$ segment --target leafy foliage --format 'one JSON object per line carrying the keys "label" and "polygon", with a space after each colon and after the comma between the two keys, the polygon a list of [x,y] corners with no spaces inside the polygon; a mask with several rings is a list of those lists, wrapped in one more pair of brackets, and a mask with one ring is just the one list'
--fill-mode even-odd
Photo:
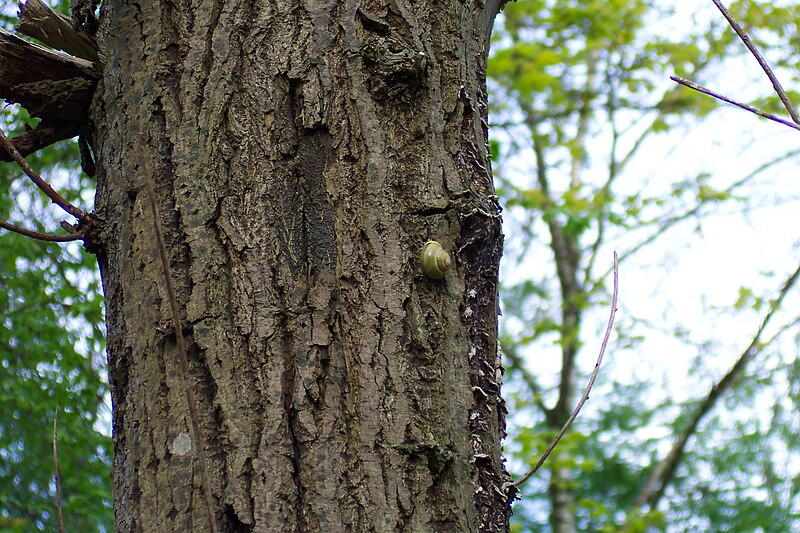
{"label": "leafy foliage", "polygon": [[[574,406],[581,374],[573,370],[585,345],[595,347],[594,316],[607,315],[609,241],[620,247],[623,264],[676,228],[691,222],[699,227],[717,213],[752,208],[751,185],[798,152],[790,151],[737,178],[717,175],[712,169],[687,170],[685,162],[675,160],[672,182],[655,186],[645,176],[653,173],[645,158],[653,145],[683,134],[720,108],[715,100],[669,83],[667,74],[716,83],[725,66],[750,59],[756,78],[762,75],[722,17],[677,14],[660,2],[641,0],[522,0],[508,4],[496,27],[489,66],[493,140],[490,145],[498,188],[504,203],[507,241],[504,269],[502,343],[509,374],[505,391],[512,405],[511,467],[522,474],[538,457],[564,419],[560,406]],[[686,378],[686,399],[666,400],[658,385],[630,378],[612,360],[602,374],[612,383],[596,386],[591,398],[604,398],[601,408],[584,410],[571,430],[576,436],[558,446],[556,458],[524,487],[525,498],[515,506],[514,532],[555,530],[552,493],[554,486],[571,498],[568,508],[578,531],[713,530],[748,531],[787,531],[799,528],[797,481],[790,478],[789,462],[800,457],[795,421],[774,416],[752,428],[753,413],[764,412],[758,397],[774,397],[783,414],[793,407],[779,393],[792,379],[786,354],[766,349],[796,326],[792,316],[760,350],[758,361],[771,367],[769,374],[750,368],[731,393],[696,430],[657,506],[635,511],[643,486],[721,372],[709,365],[719,351],[737,351],[719,339],[699,338],[687,327],[662,328],[644,317],[627,315],[618,326],[614,350],[636,352],[647,334],[698,350],[692,375]],[[795,38],[799,7],[768,2],[731,2],[730,11],[745,25],[776,67],[797,68],[798,56],[786,43]],[[763,290],[742,285],[730,308],[716,310],[720,317],[750,313],[754,320],[769,304]],[[777,97],[760,95],[753,103],[779,113]]]}
{"label": "leafy foliage", "polygon": [[[111,531],[112,525],[110,478],[111,451],[105,365],[102,294],[94,257],[84,252],[78,244],[60,245],[35,241],[4,230],[0,232],[0,531],[58,530],[53,461],[53,415],[58,408],[57,445],[64,522],[68,531]],[[68,217],[53,207],[14,164],[0,163],[0,218],[36,231],[59,233],[59,221]],[[62,142],[26,158],[64,197],[90,209],[94,183],[80,173],[76,142]],[[1,112],[0,123],[8,136],[19,133],[25,125],[36,125],[24,110],[12,105]],[[2,24],[7,30],[14,21],[16,2],[2,2]],[[62,1],[58,8],[68,13],[69,2]]]}
{"label": "leafy foliage", "polygon": [[[94,259],[74,244],[66,247],[32,240],[10,232],[1,232],[0,238],[0,343],[0,515],[14,519],[21,531],[55,528],[56,513],[53,476],[52,439],[53,412],[58,408],[58,454],[65,520],[71,530],[87,531],[110,530],[110,445],[106,399],[102,298]],[[0,217],[10,219],[41,231],[58,226],[42,195],[18,178],[10,179],[20,170],[4,164]],[[65,160],[74,169],[76,165],[74,145],[63,143],[45,150],[29,161],[56,174]],[[58,189],[74,200],[91,185],[85,178],[67,181]],[[26,205],[25,213],[20,212],[20,205]]]}

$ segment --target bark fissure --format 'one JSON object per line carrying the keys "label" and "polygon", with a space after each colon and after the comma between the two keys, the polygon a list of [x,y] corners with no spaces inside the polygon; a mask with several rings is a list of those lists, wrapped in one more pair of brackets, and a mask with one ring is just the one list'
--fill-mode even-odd
{"label": "bark fissure", "polygon": [[291,450],[292,474],[295,487],[295,517],[298,529],[303,530],[305,525],[303,513],[305,491],[302,481],[302,454],[297,427],[298,423],[298,415],[294,405],[295,398],[293,396],[295,381],[295,368],[292,357],[294,350],[291,342],[289,341],[286,352],[289,356],[284,360],[285,370],[283,381],[284,407],[286,411],[288,436]]}

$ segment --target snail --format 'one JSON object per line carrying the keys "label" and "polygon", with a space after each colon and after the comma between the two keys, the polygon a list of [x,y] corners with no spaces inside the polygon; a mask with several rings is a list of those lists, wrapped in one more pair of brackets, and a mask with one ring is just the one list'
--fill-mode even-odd
{"label": "snail", "polygon": [[450,254],[436,241],[430,240],[425,243],[422,248],[420,254],[420,261],[424,274],[432,279],[437,280],[443,279],[447,270],[449,269],[451,262]]}

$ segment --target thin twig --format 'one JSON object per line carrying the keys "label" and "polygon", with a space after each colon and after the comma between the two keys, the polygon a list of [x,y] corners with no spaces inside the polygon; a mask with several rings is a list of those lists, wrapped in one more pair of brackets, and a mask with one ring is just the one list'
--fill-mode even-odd
{"label": "thin twig", "polygon": [[79,240],[83,237],[83,232],[76,232],[65,235],[54,235],[42,233],[20,227],[0,219],[0,228],[1,228],[35,239],[48,242],[67,242]]}
{"label": "thin twig", "polygon": [[750,38],[736,21],[720,0],[712,0],[734,30],[738,34],[742,41],[755,58],[768,77],[785,108],[795,123],[800,125],[800,119],[788,97],[774,73]]}
{"label": "thin twig", "polygon": [[513,497],[516,490],[532,476],[544,463],[568,429],[577,416],[583,406],[588,399],[591,390],[599,373],[600,366],[608,343],[613,326],[615,315],[617,308],[618,284],[618,256],[615,250],[614,255],[613,278],[613,289],[610,316],[597,360],[595,366],[585,390],[583,394],[571,415],[540,458],[531,470],[511,485],[509,492],[509,496]]}
{"label": "thin twig", "polygon": [[72,204],[57,192],[43,179],[34,170],[17,150],[11,141],[10,141],[0,129],[0,144],[20,167],[24,172],[50,199],[65,211],[79,220],[84,221],[89,216],[80,209]]}
{"label": "thin twig", "polygon": [[59,529],[60,533],[65,533],[62,506],[60,483],[57,454],[57,423],[58,407],[57,405],[54,412],[53,427],[53,439],[52,443],[56,494],[56,500],[59,525]]}
{"label": "thin twig", "polygon": [[175,287],[170,268],[168,255],[165,243],[160,215],[157,204],[157,199],[149,166],[147,154],[142,155],[147,190],[151,205],[154,220],[153,224],[164,273],[166,286],[175,330],[182,377],[190,416],[190,423],[198,461],[200,465],[201,476],[205,498],[208,522],[211,533],[217,533],[217,526],[214,517],[214,508],[210,488],[210,484],[205,454],[204,445],[198,420],[198,412],[194,392],[191,386],[191,380],[186,345],[183,335],[179,309]]}
{"label": "thin twig", "polygon": [[674,75],[669,78],[677,83],[717,99],[734,105],[764,118],[774,121],[792,128],[796,130],[800,130],[800,125],[791,122],[744,103],[739,102],[714,92],[689,80]]}

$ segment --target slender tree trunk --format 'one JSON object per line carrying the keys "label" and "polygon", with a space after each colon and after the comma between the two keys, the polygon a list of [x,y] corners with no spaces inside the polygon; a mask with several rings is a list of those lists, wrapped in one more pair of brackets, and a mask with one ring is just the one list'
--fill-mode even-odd
{"label": "slender tree trunk", "polygon": [[[114,500],[117,531],[208,531],[201,459],[205,456],[213,518],[219,531],[421,531],[506,531],[510,511],[502,494],[506,478],[500,446],[505,416],[496,343],[497,277],[502,238],[486,147],[485,65],[490,14],[480,1],[359,2],[348,0],[177,3],[142,0],[138,2],[104,2],[98,39],[106,65],[92,111],[98,174],[97,209],[105,224],[101,266],[107,301],[109,369],[114,407]],[[146,184],[150,179],[155,186],[190,365],[190,383],[197,400],[201,442],[194,440]],[[453,256],[453,265],[441,282],[424,277],[419,265],[419,248],[428,239],[438,240]]]}
{"label": "slender tree trunk", "polygon": [[[545,420],[549,429],[555,434],[561,429],[571,415],[575,384],[575,364],[580,345],[579,335],[582,313],[583,290],[578,279],[580,260],[580,249],[576,238],[566,232],[564,226],[555,219],[550,219],[548,225],[551,241],[550,245],[555,260],[561,295],[561,324],[560,328],[562,360],[558,399],[553,408],[545,411]],[[572,487],[573,475],[571,469],[558,466],[559,453],[557,449],[551,460],[549,489],[551,504],[550,524],[554,533],[574,533],[576,529],[574,492]],[[538,119],[530,106],[526,111],[528,125],[532,133],[533,147],[537,165],[536,174],[540,190],[550,199],[551,194],[545,150],[538,131]],[[583,153],[573,157],[571,181],[574,187],[582,167]],[[577,137],[580,141],[588,126],[585,122],[589,117],[582,112]],[[594,75],[594,66],[589,64],[590,82]],[[587,83],[586,94],[587,99],[592,87]]]}
{"label": "slender tree trunk", "polygon": [[[579,333],[582,312],[578,299],[581,293],[576,277],[578,265],[576,243],[565,236],[562,227],[551,225],[551,234],[562,287],[562,367],[558,401],[552,410],[547,413],[548,428],[555,433],[559,431],[571,414],[575,395],[575,362],[579,349]],[[552,507],[550,520],[554,533],[572,533],[576,532],[574,488],[574,471],[569,468],[554,466],[551,470],[549,488]],[[551,461],[558,463],[558,450]]]}

